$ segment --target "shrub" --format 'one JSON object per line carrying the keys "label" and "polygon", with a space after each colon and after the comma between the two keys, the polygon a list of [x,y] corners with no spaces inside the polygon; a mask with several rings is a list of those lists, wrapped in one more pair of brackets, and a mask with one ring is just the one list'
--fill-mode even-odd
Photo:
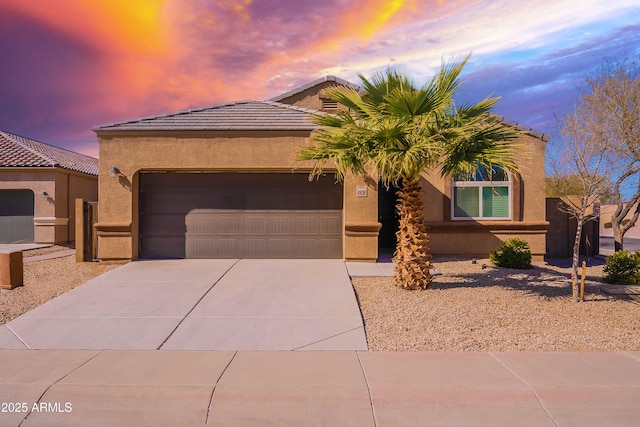
{"label": "shrub", "polygon": [[632,253],[627,250],[621,250],[607,257],[604,269],[603,280],[608,283],[631,285],[640,285],[640,252],[634,252]]}
{"label": "shrub", "polygon": [[505,241],[501,247],[490,253],[490,259],[496,266],[501,267],[517,269],[527,269],[531,268],[531,261],[532,257],[528,242],[517,238],[512,238]]}

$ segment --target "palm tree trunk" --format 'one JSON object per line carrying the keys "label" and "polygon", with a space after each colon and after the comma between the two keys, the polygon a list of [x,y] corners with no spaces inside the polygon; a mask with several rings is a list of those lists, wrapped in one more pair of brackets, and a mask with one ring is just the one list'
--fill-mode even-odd
{"label": "palm tree trunk", "polygon": [[432,279],[429,269],[433,268],[430,262],[431,258],[428,237],[424,220],[424,204],[421,198],[421,188],[418,180],[403,180],[401,189],[397,192],[398,198],[397,210],[399,215],[399,228],[396,234],[397,240],[397,245],[393,260],[395,264],[395,281],[396,285],[406,289],[427,289]]}

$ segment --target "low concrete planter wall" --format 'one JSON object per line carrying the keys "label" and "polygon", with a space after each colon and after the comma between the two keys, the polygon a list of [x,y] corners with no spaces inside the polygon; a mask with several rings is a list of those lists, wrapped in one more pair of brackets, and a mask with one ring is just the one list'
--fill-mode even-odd
{"label": "low concrete planter wall", "polygon": [[607,294],[619,297],[631,298],[636,300],[640,300],[640,285],[622,285],[608,284],[600,285],[601,291]]}

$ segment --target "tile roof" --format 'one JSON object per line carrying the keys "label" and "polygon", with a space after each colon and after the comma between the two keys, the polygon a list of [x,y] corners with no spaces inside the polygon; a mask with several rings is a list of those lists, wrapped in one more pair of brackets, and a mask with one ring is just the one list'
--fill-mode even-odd
{"label": "tile roof", "polygon": [[[319,127],[310,121],[314,115],[327,114],[313,109],[299,107],[279,102],[290,97],[327,81],[361,90],[359,86],[337,77],[329,75],[313,81],[282,94],[267,100],[255,100],[220,104],[202,108],[192,109],[161,115],[140,118],[99,126],[92,129],[96,132],[123,131],[171,131],[244,130],[299,130],[310,131]],[[513,127],[545,142],[549,140],[549,136],[545,134],[501,116],[496,115],[503,124]]]}
{"label": "tile roof", "polygon": [[503,116],[495,114],[494,116],[502,123],[509,126],[516,128],[516,129],[536,138],[540,139],[545,142],[547,142],[551,139],[549,135],[514,121],[506,118]]}
{"label": "tile roof", "polygon": [[69,170],[92,175],[98,175],[98,159],[78,153],[33,140],[7,132],[0,131],[0,168],[23,167],[56,167]]}
{"label": "tile roof", "polygon": [[328,75],[298,87],[270,99],[272,101],[276,101],[278,102],[295,95],[320,84],[328,81],[330,82],[334,82],[339,85],[346,86],[350,87],[357,90],[361,90],[361,87],[357,85],[340,78],[334,76]]}
{"label": "tile roof", "polygon": [[310,119],[315,115],[324,114],[315,110],[290,105],[272,101],[253,100],[232,103],[220,104],[208,107],[181,111],[169,114],[146,117],[100,126],[92,129],[96,132],[121,131],[155,131],[186,130],[191,131],[204,130],[312,130],[318,127]]}

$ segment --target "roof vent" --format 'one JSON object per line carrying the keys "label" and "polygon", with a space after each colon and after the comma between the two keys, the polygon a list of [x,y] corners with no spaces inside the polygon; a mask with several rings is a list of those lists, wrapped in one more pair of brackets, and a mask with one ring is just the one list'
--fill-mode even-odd
{"label": "roof vent", "polygon": [[324,98],[321,99],[322,103],[322,109],[325,110],[334,110],[338,109],[338,102],[330,99]]}

